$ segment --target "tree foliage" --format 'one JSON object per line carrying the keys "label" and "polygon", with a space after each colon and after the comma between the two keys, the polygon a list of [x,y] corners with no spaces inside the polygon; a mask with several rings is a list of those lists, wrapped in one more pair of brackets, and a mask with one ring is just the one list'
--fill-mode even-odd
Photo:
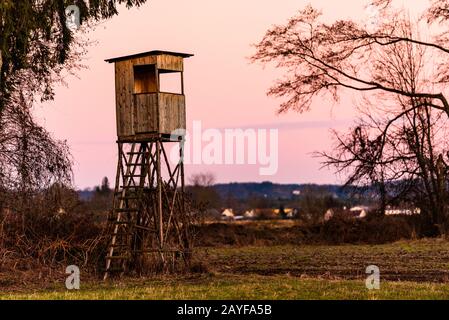
{"label": "tree foliage", "polygon": [[117,5],[124,3],[127,7],[138,6],[146,2],[146,0],[77,0],[73,1],[55,0],[0,0],[0,113],[14,92],[20,90],[24,84],[22,74],[26,70],[27,79],[32,79],[40,85],[34,87],[34,94],[40,94],[43,99],[51,99],[53,95],[53,76],[59,73],[59,68],[66,63],[75,47],[76,40],[71,30],[67,27],[65,10],[68,5],[76,4],[80,9],[82,21],[86,23],[90,21],[106,19],[118,14]]}
{"label": "tree foliage", "polygon": [[93,22],[110,18],[118,13],[118,5],[125,4],[128,8],[142,5],[147,0],[19,0],[0,0],[0,136],[0,187],[8,189],[41,189],[56,181],[63,182],[71,181],[71,163],[70,154],[65,142],[57,141],[41,126],[34,121],[31,110],[36,103],[53,99],[55,85],[62,82],[65,75],[75,73],[81,66],[81,59],[87,48],[87,44],[78,33],[69,29],[66,23],[66,7],[74,4],[79,7],[85,32],[89,30]]}

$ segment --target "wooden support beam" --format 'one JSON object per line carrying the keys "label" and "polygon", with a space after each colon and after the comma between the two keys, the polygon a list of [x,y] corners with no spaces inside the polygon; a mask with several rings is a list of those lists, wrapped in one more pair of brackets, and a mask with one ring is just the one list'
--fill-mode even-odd
{"label": "wooden support beam", "polygon": [[155,253],[165,269],[175,268],[178,258],[187,261],[191,247],[186,239],[187,232],[186,228],[188,220],[184,194],[184,170],[182,161],[172,170],[164,145],[164,139],[160,138],[148,141],[128,143],[118,142],[119,157],[114,198],[114,209],[111,213],[111,218],[109,222],[111,239],[107,257],[122,257],[106,259],[106,266],[105,279],[109,274],[109,270],[124,270],[141,268],[144,258],[143,253]]}

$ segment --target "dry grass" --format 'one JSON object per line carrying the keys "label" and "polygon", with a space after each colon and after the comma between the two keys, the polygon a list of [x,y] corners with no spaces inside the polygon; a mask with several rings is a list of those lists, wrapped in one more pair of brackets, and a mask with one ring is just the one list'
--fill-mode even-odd
{"label": "dry grass", "polygon": [[[4,287],[0,295],[0,299],[449,299],[449,241],[434,240],[402,241],[387,245],[297,246],[273,246],[269,247],[255,246],[245,247],[201,248],[196,258],[201,261],[208,261],[207,266],[209,272],[194,275],[172,276],[164,276],[142,279],[125,279],[113,282],[104,282],[89,277],[82,270],[81,281],[81,290],[73,292],[65,290],[63,274],[48,276],[42,279],[40,286],[33,282],[17,287]],[[381,273],[381,291],[368,291],[365,287],[365,268],[371,264],[379,265]]]}
{"label": "dry grass", "polygon": [[35,291],[24,294],[0,294],[0,299],[16,299],[73,300],[77,299],[100,300],[128,299],[149,300],[155,299],[162,300],[208,299],[215,300],[229,299],[244,300],[285,300],[336,299],[340,300],[353,299],[367,300],[388,299],[449,299],[449,284],[438,284],[403,282],[383,282],[379,291],[367,291],[363,281],[348,281],[324,280],[283,276],[261,276],[255,275],[241,276],[222,275],[218,274],[214,276],[202,277],[194,279],[150,279],[137,281],[130,281],[111,284],[87,283],[78,291],[67,291],[60,287],[52,290],[42,291]]}
{"label": "dry grass", "polygon": [[[125,279],[121,281],[104,283],[94,271],[95,262],[101,261],[101,248],[98,244],[99,225],[89,225],[91,218],[82,215],[66,221],[53,221],[48,228],[30,236],[22,235],[11,228],[12,224],[5,224],[1,231],[3,246],[0,252],[0,299],[396,299],[444,299],[449,298],[449,242],[439,239],[410,241],[371,245],[361,244],[330,245],[324,241],[321,227],[308,226],[296,221],[265,221],[206,224],[199,235],[199,244],[194,263],[197,274],[178,276],[162,276],[144,279]],[[81,268],[82,291],[70,292],[65,289],[65,268],[66,264],[78,264]],[[372,264],[379,266],[381,271],[382,287],[379,292],[368,292],[364,285],[366,267]],[[365,232],[373,226],[358,223],[354,226]],[[389,234],[400,239],[401,233],[395,234],[398,224],[388,224],[394,227]],[[342,234],[348,235],[347,223],[343,221]],[[380,240],[382,229],[377,227],[379,234],[368,234]],[[37,226],[46,225],[38,221]],[[16,236],[5,237],[8,233]]]}

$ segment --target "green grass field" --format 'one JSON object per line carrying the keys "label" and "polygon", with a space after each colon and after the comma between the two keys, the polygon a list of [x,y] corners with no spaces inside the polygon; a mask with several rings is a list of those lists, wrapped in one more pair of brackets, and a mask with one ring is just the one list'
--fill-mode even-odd
{"label": "green grass field", "polygon": [[[142,279],[124,279],[120,281],[108,282],[81,279],[81,291],[67,291],[63,281],[54,282],[45,289],[27,289],[26,287],[0,293],[0,299],[449,299],[449,242],[438,240],[423,240],[374,246],[358,245],[332,246],[289,246],[201,248],[196,256],[199,261],[207,261],[208,273],[179,277],[170,276]],[[381,290],[370,291],[365,287],[366,267],[372,264],[379,266],[381,273]]]}
{"label": "green grass field", "polygon": [[84,286],[78,291],[69,291],[61,289],[31,292],[16,294],[1,294],[0,299],[109,299],[142,299],[146,300],[159,299],[165,300],[170,299],[212,299],[216,300],[227,299],[288,299],[353,299],[357,300],[364,299],[449,299],[449,284],[418,283],[408,282],[385,282],[381,284],[381,289],[377,291],[367,291],[363,281],[349,280],[340,281],[332,280],[309,279],[285,276],[261,276],[255,275],[243,276],[215,275],[213,276],[187,280],[183,279],[147,280],[138,282],[109,284],[89,283]]}

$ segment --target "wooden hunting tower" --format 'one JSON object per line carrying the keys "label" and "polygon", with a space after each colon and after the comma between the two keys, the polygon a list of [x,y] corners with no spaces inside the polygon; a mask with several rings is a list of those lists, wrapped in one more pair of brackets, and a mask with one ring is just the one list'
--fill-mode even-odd
{"label": "wooden hunting tower", "polygon": [[[193,56],[190,54],[162,51],[152,51],[138,54],[105,60],[115,65],[116,115],[117,126],[118,164],[113,209],[109,218],[109,246],[106,258],[106,267],[105,278],[116,272],[122,274],[129,271],[145,272],[147,268],[176,268],[176,261],[181,260],[188,264],[190,255],[189,220],[188,210],[184,193],[184,173],[182,144],[186,127],[186,108],[183,77],[184,67],[184,59]],[[164,146],[168,143],[178,143],[180,159],[176,167],[172,169]],[[170,88],[166,89],[164,81],[168,81]]]}
{"label": "wooden hunting tower", "polygon": [[[107,60],[107,62],[115,63],[116,106],[117,126],[117,132],[119,139],[143,137],[149,133],[169,134],[178,129],[186,129],[186,115],[183,77],[184,65],[184,58],[193,56],[189,54],[160,51],[152,51],[150,52]],[[162,77],[169,74],[178,75],[180,92],[162,92],[161,87]]]}

